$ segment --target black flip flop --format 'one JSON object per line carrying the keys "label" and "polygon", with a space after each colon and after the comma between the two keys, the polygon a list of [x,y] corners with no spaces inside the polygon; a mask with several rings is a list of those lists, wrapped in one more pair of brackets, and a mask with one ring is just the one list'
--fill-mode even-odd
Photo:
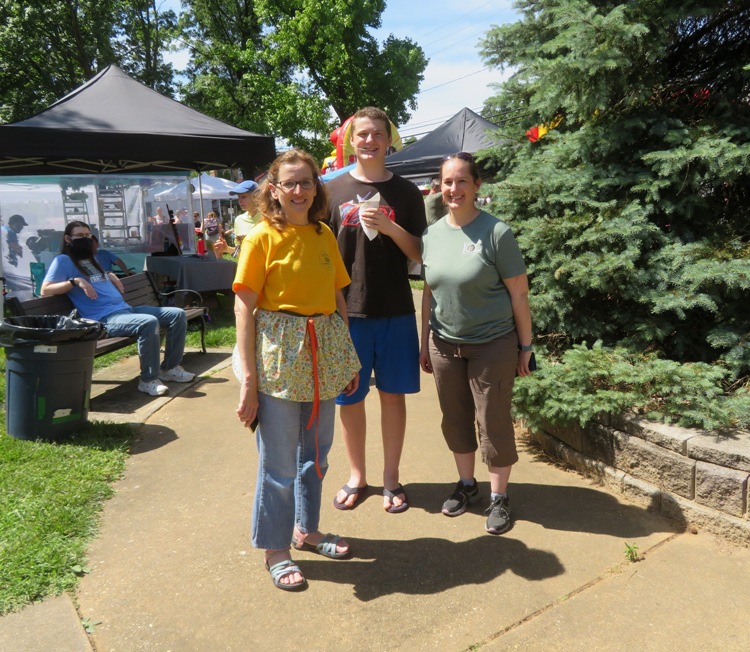
{"label": "black flip flop", "polygon": [[[400,483],[395,489],[391,490],[384,488],[383,495],[391,500],[391,506],[385,509],[389,513],[400,513],[406,511],[409,507],[405,490]],[[393,505],[393,498],[397,496],[402,497],[402,504],[397,506]]]}
{"label": "black flip flop", "polygon": [[[346,483],[342,488],[346,495],[344,501],[340,503],[336,500],[338,493],[333,499],[333,506],[340,510],[347,510],[354,509],[368,488],[368,484],[362,487],[352,488]],[[355,503],[351,507],[346,504],[346,500],[352,495],[356,495]]]}

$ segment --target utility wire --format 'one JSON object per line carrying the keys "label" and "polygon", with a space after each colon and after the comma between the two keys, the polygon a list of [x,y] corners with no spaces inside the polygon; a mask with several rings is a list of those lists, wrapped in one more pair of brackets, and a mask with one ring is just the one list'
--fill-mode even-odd
{"label": "utility wire", "polygon": [[[489,1],[471,10],[451,21],[451,22],[444,25],[436,28],[426,33],[421,35],[414,40],[422,39],[426,37],[449,27],[453,26],[459,20],[487,6],[496,2],[496,0],[489,0]],[[431,43],[426,44],[430,45]]]}
{"label": "utility wire", "polygon": [[489,66],[482,69],[468,74],[463,76],[423,90],[419,92],[419,95],[445,86],[467,78],[483,72],[489,69]]}

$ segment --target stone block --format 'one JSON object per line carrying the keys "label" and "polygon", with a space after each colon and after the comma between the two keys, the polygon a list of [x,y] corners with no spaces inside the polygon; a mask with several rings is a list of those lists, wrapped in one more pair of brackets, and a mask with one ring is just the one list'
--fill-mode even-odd
{"label": "stone block", "polygon": [[555,459],[559,459],[561,456],[561,447],[564,446],[557,438],[543,430],[537,429],[530,429],[528,432],[528,438],[541,448],[544,453]]}
{"label": "stone block", "polygon": [[604,426],[608,427],[612,427],[619,428],[615,421],[617,416],[610,413],[600,413],[593,419],[598,423]]}
{"label": "stone block", "polygon": [[582,451],[583,430],[579,424],[575,422],[564,424],[552,424],[544,421],[543,426],[545,431],[574,449],[578,451]]}
{"label": "stone block", "polygon": [[705,434],[705,430],[689,429],[663,423],[645,420],[632,416],[630,417],[619,417],[614,420],[617,428],[651,443],[687,456],[687,442],[694,437]]}
{"label": "stone block", "polygon": [[688,456],[694,459],[741,471],[750,472],[750,432],[742,431],[737,431],[727,434],[707,434],[695,437],[688,441]]}
{"label": "stone block", "polygon": [[731,542],[746,547],[750,547],[750,520],[744,518],[740,519],[720,511],[709,508],[676,496],[664,494],[662,502],[662,513],[680,523],[684,523],[686,528],[690,525],[707,531],[722,537]]}
{"label": "stone block", "polygon": [[584,429],[583,433],[582,452],[588,456],[601,461],[610,466],[617,466],[616,459],[619,452],[627,443],[628,435],[619,431],[615,431],[596,422],[592,422]]}
{"label": "stone block", "polygon": [[630,500],[645,507],[650,511],[661,512],[662,492],[657,486],[626,473],[622,472],[622,493]]}
{"label": "stone block", "polygon": [[696,463],[695,486],[695,501],[701,504],[724,512],[739,517],[745,516],[747,509],[748,473],[700,461]]}
{"label": "stone block", "polygon": [[630,437],[627,441],[627,445],[616,456],[616,467],[671,493],[676,493],[691,500],[694,496],[694,476],[695,462],[679,454],[642,440],[636,437]]}
{"label": "stone block", "polygon": [[[690,521],[688,516],[689,508],[695,505],[693,502],[667,492],[662,492],[661,497],[661,512],[675,524],[680,531],[685,531]],[[708,512],[713,512],[713,510],[705,510]]]}

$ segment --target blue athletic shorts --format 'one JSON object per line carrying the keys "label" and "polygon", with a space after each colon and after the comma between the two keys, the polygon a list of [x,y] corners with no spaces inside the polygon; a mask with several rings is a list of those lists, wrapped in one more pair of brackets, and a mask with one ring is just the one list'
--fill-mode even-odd
{"label": "blue athletic shorts", "polygon": [[374,318],[350,317],[349,322],[351,336],[362,366],[360,371],[359,388],[352,396],[341,394],[336,399],[337,405],[351,405],[361,402],[369,392],[370,378],[374,370],[376,388],[382,391],[397,394],[408,394],[420,392],[419,344],[415,313],[396,317]]}

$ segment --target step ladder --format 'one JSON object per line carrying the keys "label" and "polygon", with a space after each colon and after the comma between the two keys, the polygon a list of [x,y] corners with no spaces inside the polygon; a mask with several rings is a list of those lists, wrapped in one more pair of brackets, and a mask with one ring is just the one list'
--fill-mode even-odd
{"label": "step ladder", "polygon": [[80,221],[90,225],[90,219],[87,202],[88,195],[84,192],[80,190],[73,190],[62,188],[63,209],[66,226],[70,221]]}
{"label": "step ladder", "polygon": [[114,246],[122,247],[127,245],[130,234],[128,229],[125,196],[125,186],[98,186],[97,191],[97,203],[99,219],[99,238],[103,247]]}

